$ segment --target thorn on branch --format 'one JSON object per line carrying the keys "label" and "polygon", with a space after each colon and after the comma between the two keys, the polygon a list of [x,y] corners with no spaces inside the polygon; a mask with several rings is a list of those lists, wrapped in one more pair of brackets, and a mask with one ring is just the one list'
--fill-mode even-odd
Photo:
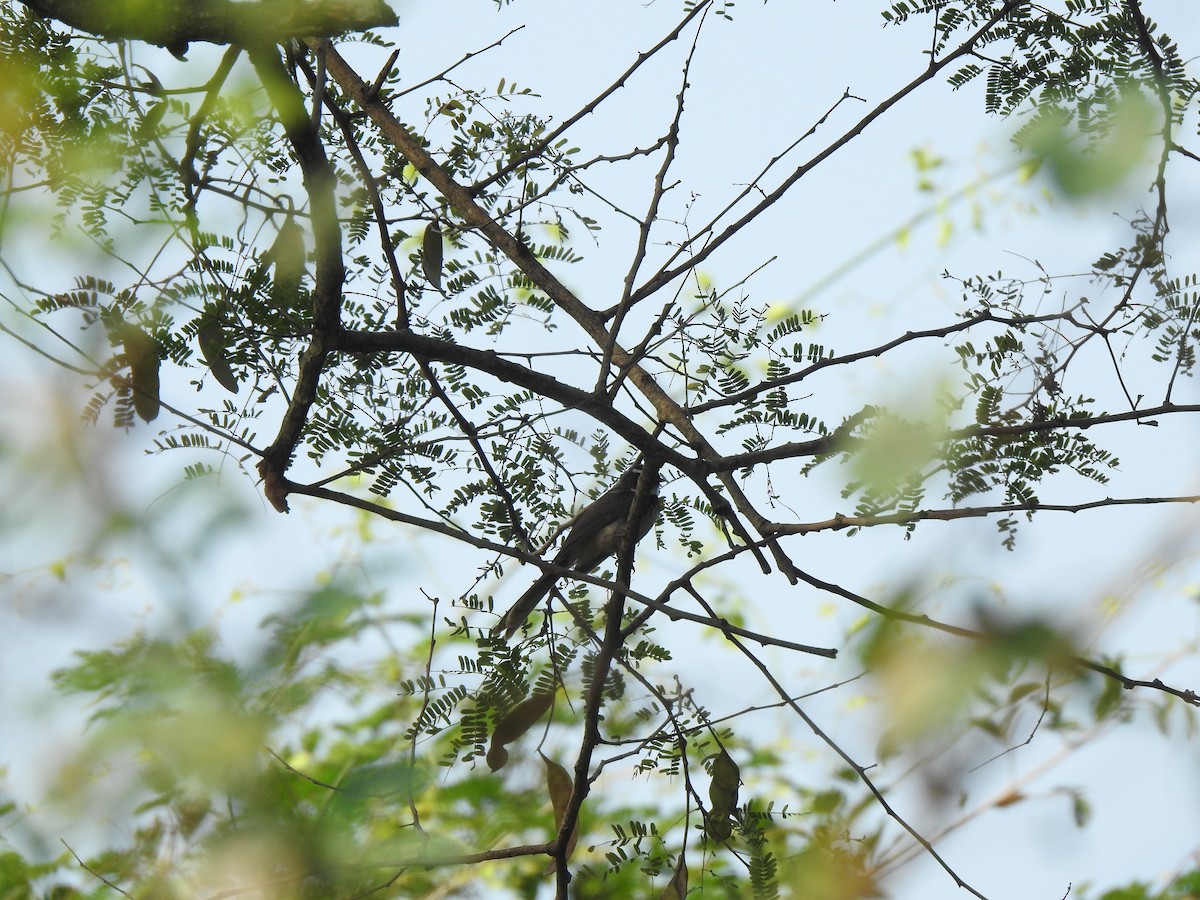
{"label": "thorn on branch", "polygon": [[398,47],[390,55],[374,81],[368,89],[365,96],[369,101],[373,101],[378,98],[383,85],[386,79],[391,72],[400,52]]}

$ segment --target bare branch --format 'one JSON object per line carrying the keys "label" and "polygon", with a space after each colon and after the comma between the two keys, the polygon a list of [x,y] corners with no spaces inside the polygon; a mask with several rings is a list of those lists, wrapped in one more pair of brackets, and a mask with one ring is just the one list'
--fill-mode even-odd
{"label": "bare branch", "polygon": [[[945,68],[970,52],[972,47],[1024,0],[1007,0],[986,22],[954,51],[939,61],[932,61],[923,72],[884,101],[808,162],[798,168],[775,189],[737,220],[716,233],[716,219],[680,245],[661,270],[632,294],[631,300],[635,302],[657,291],[682,274],[689,272],[789,191],[799,180],[855,138],[877,119],[919,88],[934,78]],[[713,237],[705,242],[703,248],[689,255],[684,261],[672,268],[670,264],[711,232]]]}
{"label": "bare branch", "polygon": [[1184,504],[1200,503],[1200,495],[1184,495],[1169,497],[1106,498],[1075,504],[1027,503],[977,507],[914,510],[909,512],[861,516],[849,516],[838,514],[824,521],[807,523],[780,523],[774,527],[775,534],[807,534],[825,531],[835,531],[851,528],[863,528],[884,525],[904,525],[927,520],[946,521],[1002,515],[1053,511],[1076,513],[1099,508],[1118,506],[1142,506],[1173,503]]}

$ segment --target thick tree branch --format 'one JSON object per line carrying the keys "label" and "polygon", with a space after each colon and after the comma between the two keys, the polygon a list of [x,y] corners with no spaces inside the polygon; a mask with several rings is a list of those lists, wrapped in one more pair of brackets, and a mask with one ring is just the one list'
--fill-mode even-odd
{"label": "thick tree branch", "polygon": [[245,0],[154,0],[148,3],[143,0],[20,0],[24,5],[41,16],[108,39],[132,39],[169,47],[183,46],[190,42],[246,45],[278,42],[289,37],[326,37],[375,27],[396,25],[398,20],[395,13],[381,0]]}
{"label": "thick tree branch", "polygon": [[490,375],[502,381],[529,389],[566,407],[580,410],[608,427],[641,452],[667,463],[693,478],[702,477],[708,471],[698,461],[666,447],[646,429],[614,408],[608,398],[563,382],[532,367],[515,363],[491,351],[484,351],[410,331],[382,332],[342,330],[338,335],[334,349],[349,353],[388,352],[408,353],[420,360],[438,361],[462,365]]}
{"label": "thick tree branch", "polygon": [[[364,110],[384,135],[445,198],[466,227],[474,229],[511,261],[559,307],[577,323],[599,348],[612,346],[612,362],[627,375],[654,407],[661,421],[677,429],[702,459],[712,459],[718,455],[707,439],[692,423],[687,413],[640,364],[640,360],[617,343],[600,314],[585,304],[552,273],[530,249],[502,226],[475,200],[471,191],[456,181],[437,163],[415,135],[393,115],[390,109],[370,92],[370,86],[330,47],[327,58],[328,72],[345,92]],[[767,521],[746,498],[732,477],[722,476],[722,480],[736,507],[757,529]],[[756,543],[724,498],[707,489],[711,499],[727,518],[731,527],[747,545]],[[771,549],[780,568],[792,579],[792,564],[773,543]],[[756,550],[763,572],[770,570],[766,559]],[[662,453],[651,448],[650,455],[662,459]]]}
{"label": "thick tree branch", "polygon": [[295,389],[275,440],[265,451],[258,467],[263,478],[265,495],[277,510],[287,512],[285,472],[302,434],[311,407],[316,397],[320,375],[340,328],[340,314],[345,271],[335,197],[336,176],[324,150],[318,131],[304,106],[303,95],[289,77],[274,45],[250,47],[249,55],[276,109],[288,139],[299,162],[309,201],[316,265],[315,285],[313,295],[313,329],[310,343],[301,358]]}

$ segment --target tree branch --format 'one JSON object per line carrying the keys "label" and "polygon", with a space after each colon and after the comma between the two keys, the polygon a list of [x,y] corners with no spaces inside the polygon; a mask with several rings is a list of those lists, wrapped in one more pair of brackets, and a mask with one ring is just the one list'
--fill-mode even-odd
{"label": "tree branch", "polygon": [[249,45],[278,42],[289,37],[330,36],[382,26],[396,25],[398,20],[395,13],[381,0],[310,0],[283,2],[276,0],[207,0],[154,0],[153,4],[138,0],[20,0],[24,5],[41,16],[108,39],[132,39],[168,47],[184,46],[190,42]]}
{"label": "tree branch", "polygon": [[[612,342],[612,363],[629,372],[629,378],[653,406],[660,420],[677,429],[703,460],[717,456],[715,450],[682,408],[640,364],[640,360],[617,343],[607,328],[601,315],[585,304],[542,263],[525,244],[499,224],[475,199],[471,190],[458,183],[438,164],[413,133],[395,117],[388,107],[371,94],[370,86],[330,47],[327,59],[328,72],[345,92],[363,109],[384,135],[408,160],[418,172],[444,196],[455,213],[468,228],[476,229],[582,328],[598,347],[606,347]],[[732,477],[722,476],[722,481],[738,509],[756,529],[767,521],[744,496]],[[726,500],[701,483],[718,509],[722,510],[735,533],[748,545],[755,545],[754,539]],[[773,543],[771,549],[779,566],[791,580],[792,564]],[[655,441],[648,455],[661,460],[663,456]],[[756,550],[762,571],[770,571],[766,559]]]}
{"label": "tree branch", "polygon": [[1075,504],[1026,503],[976,507],[916,510],[890,514],[859,516],[836,515],[824,521],[805,523],[782,523],[775,526],[775,534],[802,534],[886,525],[905,525],[915,522],[929,520],[944,521],[1028,512],[1054,511],[1076,513],[1098,508],[1117,506],[1144,506],[1169,503],[1190,504],[1200,503],[1200,494],[1163,497],[1107,498]]}
{"label": "tree branch", "polygon": [[275,508],[282,513],[288,511],[286,482],[283,477],[307,420],[308,412],[315,400],[321,371],[340,330],[340,314],[345,271],[335,197],[336,175],[325,153],[318,131],[306,109],[299,89],[289,78],[274,45],[250,47],[248,53],[276,109],[288,139],[299,162],[309,200],[316,266],[315,288],[313,294],[313,329],[310,343],[301,358],[295,389],[275,440],[265,451],[258,467],[264,483],[264,493]]}
{"label": "tree branch", "polygon": [[[799,167],[779,185],[746,213],[719,233],[715,233],[716,219],[680,245],[661,270],[632,294],[631,300],[635,302],[660,289],[681,275],[690,271],[787,193],[793,185],[821,163],[839,151],[878,118],[937,75],[950,64],[965,55],[994,27],[1024,0],[1007,0],[987,22],[954,51],[939,61],[931,62],[922,73],[882,102],[836,140],[806,163]],[[680,257],[706,235],[712,235],[703,248],[672,268],[671,261]]]}

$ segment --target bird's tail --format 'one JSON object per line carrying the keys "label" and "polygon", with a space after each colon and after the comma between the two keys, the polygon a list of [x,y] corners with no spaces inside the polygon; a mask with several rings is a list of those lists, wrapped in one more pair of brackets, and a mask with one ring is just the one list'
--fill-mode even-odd
{"label": "bird's tail", "polygon": [[502,633],[506,639],[511,639],[546,596],[556,579],[555,575],[547,573],[537,579],[533,584],[507,611],[493,630],[493,634]]}

